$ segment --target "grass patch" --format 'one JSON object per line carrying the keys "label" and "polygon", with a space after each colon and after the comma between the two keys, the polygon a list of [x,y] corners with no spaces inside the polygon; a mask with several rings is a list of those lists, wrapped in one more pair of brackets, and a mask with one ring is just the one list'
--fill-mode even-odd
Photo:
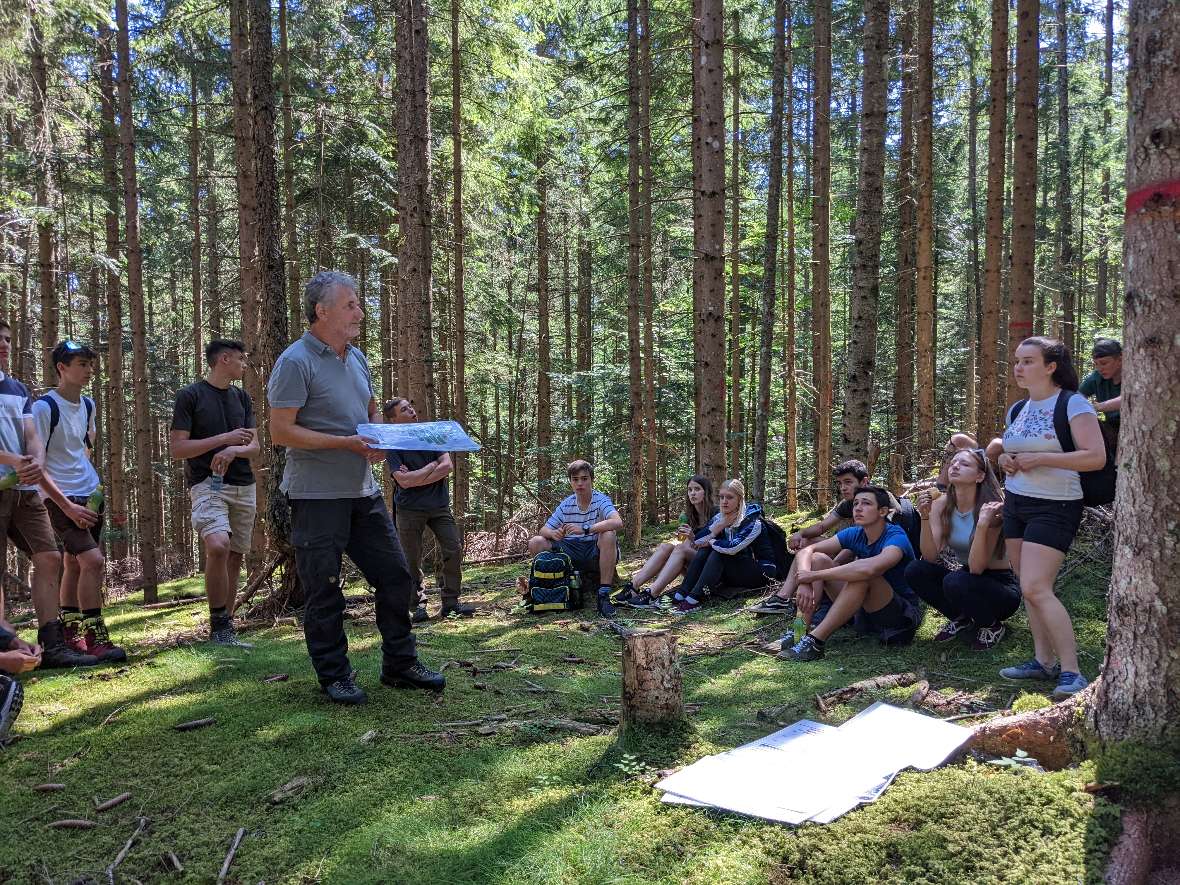
{"label": "grass patch", "polygon": [[[534,725],[483,735],[442,725],[507,713],[510,719],[574,718],[609,708],[619,692],[619,641],[588,612],[545,618],[511,613],[519,563],[472,570],[467,576],[480,617],[431,625],[417,632],[426,662],[474,661],[480,672],[449,666],[447,691],[440,698],[379,687],[380,646],[371,624],[349,624],[350,655],[371,698],[367,708],[341,709],[319,696],[299,629],[282,627],[253,632],[254,651],[220,650],[168,641],[206,624],[204,603],[144,612],[133,596],[108,611],[112,632],[132,653],[128,666],[71,673],[47,671],[27,680],[27,702],[16,731],[23,737],[0,755],[0,883],[99,879],[144,815],[151,824],[119,869],[122,880],[159,881],[167,875],[161,858],[174,851],[187,870],[169,880],[207,882],[214,879],[238,826],[248,829],[230,874],[233,882],[461,883],[1098,882],[1117,824],[1117,807],[1081,789],[1096,777],[1093,766],[1047,775],[964,762],[928,774],[906,773],[874,804],[825,827],[786,828],[719,813],[662,805],[651,787],[659,771],[750,740],[777,727],[757,713],[774,708],[773,721],[818,717],[813,696],[871,675],[923,668],[935,689],[971,690],[996,707],[1008,706],[1017,691],[995,675],[999,667],[1028,658],[1032,638],[1018,615],[1013,638],[988,654],[930,642],[940,619],[930,614],[913,647],[885,649],[841,631],[820,662],[794,667],[739,645],[755,622],[729,602],[687,619],[642,615],[626,622],[669,624],[679,633],[687,702],[701,705],[685,730],[617,747],[611,735],[569,736]],[[1104,584],[1091,572],[1078,570],[1062,595],[1077,624],[1083,670],[1093,677],[1101,660],[1105,613]],[[49,830],[45,824],[69,816],[99,821],[94,830]],[[298,796],[273,805],[271,793],[298,776],[309,780]],[[94,802],[129,790],[134,799],[104,813],[94,813]],[[832,711],[827,720],[837,724],[876,698],[866,697]],[[217,719],[212,727],[179,734],[172,725],[205,716]],[[161,599],[200,590],[199,579],[162,587]],[[37,793],[30,788],[45,781],[65,784],[61,792]],[[904,704],[909,688],[878,696]],[[263,683],[274,673],[290,673],[287,682]]]}

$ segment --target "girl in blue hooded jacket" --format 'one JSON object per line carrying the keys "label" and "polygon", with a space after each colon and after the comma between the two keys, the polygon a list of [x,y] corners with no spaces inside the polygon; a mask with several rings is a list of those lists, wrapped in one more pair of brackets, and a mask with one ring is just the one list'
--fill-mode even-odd
{"label": "girl in blue hooded jacket", "polygon": [[673,597],[677,612],[685,613],[697,610],[711,589],[720,586],[759,589],[777,578],[777,570],[773,547],[768,533],[764,531],[762,509],[758,504],[745,504],[746,490],[739,479],[730,479],[721,485],[718,495],[719,512],[710,524],[708,533],[693,544],[698,550],[688,569],[680,589]]}

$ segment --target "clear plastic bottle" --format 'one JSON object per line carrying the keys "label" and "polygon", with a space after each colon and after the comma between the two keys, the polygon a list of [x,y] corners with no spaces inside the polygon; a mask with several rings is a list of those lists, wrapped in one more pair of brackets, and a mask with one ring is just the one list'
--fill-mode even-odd
{"label": "clear plastic bottle", "polygon": [[6,490],[14,488],[19,484],[19,478],[16,471],[10,467],[6,465],[0,467],[0,490]]}
{"label": "clear plastic bottle", "polygon": [[801,615],[797,615],[792,624],[792,629],[795,643],[799,643],[806,633],[807,627]]}
{"label": "clear plastic bottle", "polygon": [[104,495],[100,484],[88,497],[85,506],[92,512],[97,513],[101,510],[104,499]]}
{"label": "clear plastic bottle", "polygon": [[217,493],[221,491],[224,484],[224,476],[213,472],[210,476],[210,491]]}

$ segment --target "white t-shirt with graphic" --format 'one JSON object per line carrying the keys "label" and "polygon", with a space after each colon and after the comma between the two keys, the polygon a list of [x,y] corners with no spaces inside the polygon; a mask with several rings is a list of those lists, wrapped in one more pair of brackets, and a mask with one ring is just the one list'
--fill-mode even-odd
{"label": "white t-shirt with graphic", "polygon": [[[1057,453],[1063,450],[1054,427],[1054,412],[1058,397],[1058,392],[1043,400],[1029,400],[1014,421],[1012,416],[1015,406],[1009,408],[1006,419],[1007,425],[1003,435],[1004,452],[1009,454],[1028,453]],[[1081,499],[1083,494],[1078,471],[1064,468],[1042,466],[1005,476],[1005,489],[1012,493],[1041,499],[1069,501]],[[1074,393],[1067,403],[1067,416],[1070,421],[1080,414],[1096,414],[1092,405],[1084,396]]]}
{"label": "white t-shirt with graphic", "polygon": [[101,480],[93,465],[85,440],[87,433],[94,439],[95,430],[93,413],[88,427],[86,405],[81,399],[75,403],[60,396],[55,389],[46,394],[55,399],[59,410],[59,421],[50,439],[51,412],[49,404],[40,400],[33,402],[32,413],[42,442],[48,441],[44,465],[45,471],[67,497],[88,497],[98,486]]}

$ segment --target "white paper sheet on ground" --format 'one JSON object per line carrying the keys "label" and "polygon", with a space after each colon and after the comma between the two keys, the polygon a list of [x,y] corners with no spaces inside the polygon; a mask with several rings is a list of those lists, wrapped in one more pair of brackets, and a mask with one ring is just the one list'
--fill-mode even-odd
{"label": "white paper sheet on ground", "polygon": [[393,424],[357,424],[357,434],[376,440],[370,447],[375,449],[450,452],[476,452],[480,450],[479,444],[472,440],[458,423],[452,420],[429,422],[416,422]]}
{"label": "white paper sheet on ground", "polygon": [[657,783],[658,788],[675,797],[667,800],[680,804],[700,804],[792,824],[808,821],[829,823],[858,805],[878,798],[901,769],[910,766],[928,769],[937,766],[968,739],[971,730],[878,702],[838,729],[805,719],[763,738],[721,754],[706,757]]}
{"label": "white paper sheet on ground", "polygon": [[971,736],[971,730],[933,717],[880,702],[876,702],[839,727],[841,734],[857,742],[877,744],[883,761],[887,761],[889,770],[898,771],[906,767],[929,770],[941,764]]}

